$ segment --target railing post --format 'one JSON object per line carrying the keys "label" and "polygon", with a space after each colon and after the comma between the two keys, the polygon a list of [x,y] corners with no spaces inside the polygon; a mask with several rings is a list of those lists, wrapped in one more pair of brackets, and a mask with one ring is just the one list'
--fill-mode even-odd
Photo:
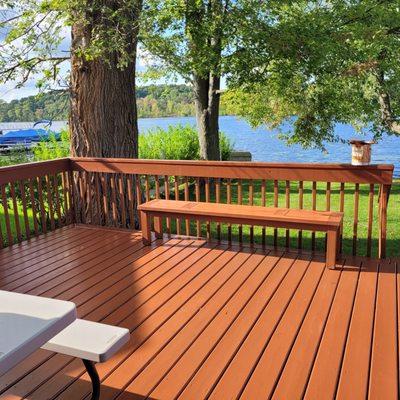
{"label": "railing post", "polygon": [[391,188],[391,185],[382,184],[380,188],[379,205],[379,243],[378,256],[381,260],[386,257],[386,247],[387,225],[387,208],[389,196]]}

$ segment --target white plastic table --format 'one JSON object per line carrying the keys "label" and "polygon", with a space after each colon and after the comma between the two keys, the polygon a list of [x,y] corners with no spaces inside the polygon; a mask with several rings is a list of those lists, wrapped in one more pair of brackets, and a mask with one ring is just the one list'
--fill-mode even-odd
{"label": "white plastic table", "polygon": [[0,291],[0,376],[16,365],[59,333],[76,319],[76,308],[75,304],[71,302],[35,296],[4,291]]}

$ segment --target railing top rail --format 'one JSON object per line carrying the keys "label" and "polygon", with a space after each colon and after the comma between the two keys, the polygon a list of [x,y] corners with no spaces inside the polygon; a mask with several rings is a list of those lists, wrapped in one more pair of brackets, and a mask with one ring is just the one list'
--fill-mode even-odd
{"label": "railing top rail", "polygon": [[0,185],[17,181],[23,179],[29,179],[41,176],[48,174],[55,174],[63,171],[67,171],[71,169],[71,162],[69,158],[63,158],[54,160],[34,162],[2,167],[0,169]]}
{"label": "railing top rail", "polygon": [[181,176],[242,179],[257,179],[303,181],[337,182],[350,183],[373,183],[390,185],[392,182],[394,166],[390,164],[382,164],[363,166],[354,166],[350,164],[299,163],[283,163],[212,161],[186,161],[164,160],[89,158],[71,158],[71,167],[75,170],[94,172],[117,173]]}
{"label": "railing top rail", "polygon": [[363,166],[355,166],[348,164],[298,163],[235,162],[227,161],[220,162],[214,161],[191,161],[161,160],[93,158],[63,158],[55,160],[22,164],[0,168],[0,185],[22,179],[27,179],[48,174],[53,174],[68,170],[76,170],[94,172],[182,176],[220,178],[307,181],[361,183],[392,184],[394,166],[390,164],[382,164]]}

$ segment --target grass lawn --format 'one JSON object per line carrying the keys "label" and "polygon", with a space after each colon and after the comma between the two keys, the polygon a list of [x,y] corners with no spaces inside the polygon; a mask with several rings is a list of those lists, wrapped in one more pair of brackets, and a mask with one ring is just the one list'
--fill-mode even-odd
{"label": "grass lawn", "polygon": [[[389,201],[387,241],[387,256],[400,256],[400,180],[396,180],[393,185]],[[360,185],[359,208],[359,216],[357,232],[357,255],[366,255],[367,243],[368,216],[369,198],[369,185]],[[343,248],[344,253],[352,254],[353,244],[354,184],[345,184],[345,190]],[[378,240],[378,188],[376,185],[374,195],[372,243],[372,255],[377,256]],[[318,183],[317,190],[316,206],[317,210],[326,210],[326,183]],[[340,191],[340,184],[331,184],[331,210],[339,211]],[[312,182],[304,182],[303,208],[312,209]],[[290,207],[295,208],[299,206],[298,182],[291,182],[290,191]],[[253,182],[253,205],[261,205],[261,184],[258,180]],[[273,206],[273,182],[267,182],[266,191],[266,206]],[[278,206],[285,207],[285,182],[279,182],[279,189]],[[316,249],[324,249],[325,241],[325,234],[316,232]],[[303,245],[305,249],[311,249],[311,232],[303,232]],[[298,231],[290,230],[290,247],[297,248]],[[254,226],[254,239],[256,243],[262,243],[262,229]],[[249,191],[248,184],[244,182],[242,188],[243,204],[248,204],[248,195]],[[232,203],[237,203],[237,182],[231,182]],[[285,229],[278,229],[279,245],[284,246],[286,242]],[[273,245],[273,228],[267,228],[266,244]],[[221,202],[226,202],[226,184],[221,184]],[[232,226],[233,240],[237,239],[239,234],[239,226]],[[249,227],[243,227],[243,236],[245,242],[249,240]],[[227,225],[221,225],[222,239],[227,239]],[[213,237],[217,237],[217,226],[213,223],[211,229]],[[215,202],[215,188],[210,190],[210,199]],[[202,234],[206,235],[206,226],[202,223]],[[195,225],[191,223],[191,232],[195,233]],[[194,194],[190,193],[190,199],[195,200]],[[185,233],[183,222],[181,231]],[[182,192],[179,199],[183,199]]]}
{"label": "grass lawn", "polygon": [[[6,223],[5,224],[4,210],[1,204],[0,211],[0,218],[1,230],[3,237],[4,242],[7,242]],[[20,228],[22,237],[26,239],[25,229],[25,225],[23,215],[22,206],[18,206],[18,212]],[[14,238],[16,237],[16,221],[14,213],[10,208],[8,212],[10,220],[10,225]],[[33,232],[34,226],[33,219],[33,215],[30,209],[27,210],[29,223],[30,231]]]}
{"label": "grass lawn", "polygon": [[[393,185],[389,201],[387,243],[387,256],[400,256],[399,242],[400,238],[400,180],[396,180]],[[357,237],[357,254],[366,256],[369,194],[369,185],[360,185],[359,214]],[[345,205],[344,236],[343,249],[346,254],[352,254],[353,238],[354,185],[346,184],[345,189]],[[372,255],[377,256],[378,218],[378,190],[376,186],[374,198]],[[326,182],[317,185],[317,210],[326,210]],[[339,210],[339,194],[340,184],[331,184],[331,210]],[[304,187],[303,207],[311,209],[312,200],[311,191],[311,183],[305,182]],[[298,186],[297,182],[292,182],[290,188],[290,206],[295,209],[298,205]],[[254,205],[261,205],[261,185],[259,181],[254,181]],[[273,189],[272,182],[267,182],[266,197],[267,206],[273,206]],[[280,181],[278,206],[285,207],[285,183]],[[325,241],[325,234],[316,232],[316,248],[323,250]],[[305,249],[311,249],[311,233],[303,231],[303,245]],[[290,230],[290,247],[297,248],[298,231]],[[6,242],[6,229],[3,209],[0,205],[0,219],[3,236]],[[242,183],[243,204],[248,204],[248,197],[249,189],[247,183]],[[261,228],[254,226],[254,238],[256,243],[262,243]],[[237,203],[237,182],[232,181],[232,203]],[[268,245],[273,245],[273,228],[267,228],[267,237],[266,241]],[[285,229],[279,229],[279,246],[285,246]],[[11,228],[15,237],[15,220],[13,212],[9,209]],[[232,226],[232,239],[237,241],[239,233],[239,226]],[[18,210],[22,236],[25,231],[22,210]],[[226,182],[221,187],[221,202],[226,202]],[[249,227],[243,227],[243,235],[244,241],[248,241],[249,235]],[[222,239],[227,239],[227,226],[222,224]],[[211,184],[210,199],[215,202],[215,187]],[[213,223],[211,227],[213,237],[217,237],[217,226]],[[29,222],[31,230],[33,229],[33,217],[29,212]],[[191,233],[196,234],[195,223],[191,222]],[[202,223],[202,234],[206,235],[206,226]],[[195,199],[194,193],[190,190],[191,201]],[[185,233],[184,224],[182,220],[182,233]],[[180,199],[183,199],[183,192],[180,192]],[[173,230],[176,221],[172,221]],[[173,191],[170,198],[174,197]]]}

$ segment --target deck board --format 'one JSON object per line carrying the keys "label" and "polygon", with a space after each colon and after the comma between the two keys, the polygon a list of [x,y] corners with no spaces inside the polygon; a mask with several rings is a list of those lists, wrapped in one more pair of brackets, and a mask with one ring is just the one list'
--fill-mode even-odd
{"label": "deck board", "polygon": [[[282,250],[242,247],[235,244],[208,242],[201,239],[177,237],[154,240],[151,246],[143,246],[140,233],[80,226],[58,230],[0,251],[0,289],[75,301],[79,317],[127,327],[131,332],[131,338],[127,345],[109,361],[98,366],[102,384],[102,399],[220,399],[231,398],[256,399],[339,398],[398,398],[399,373],[398,316],[400,301],[397,294],[400,286],[396,260],[379,261],[352,257],[342,260],[343,268],[328,271],[320,255],[302,255]],[[80,360],[40,350],[0,378],[0,399],[84,399],[90,394],[90,383]]]}

